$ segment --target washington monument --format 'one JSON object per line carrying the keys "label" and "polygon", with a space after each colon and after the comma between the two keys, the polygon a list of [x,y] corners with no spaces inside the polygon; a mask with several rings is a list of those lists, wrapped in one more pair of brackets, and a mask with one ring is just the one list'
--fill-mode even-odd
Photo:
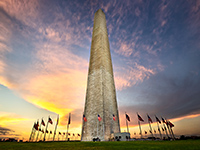
{"label": "washington monument", "polygon": [[94,19],[93,32],[92,37],[91,48],[89,68],[88,72],[88,76],[86,96],[84,114],[83,113],[84,118],[82,128],[82,134],[81,141],[91,141],[95,138],[99,138],[102,141],[108,141],[112,133],[119,133],[120,131],[119,119],[117,103],[116,98],[116,94],[114,81],[112,64],[110,50],[108,35],[107,31],[106,20],[104,12],[100,8],[95,14]]}

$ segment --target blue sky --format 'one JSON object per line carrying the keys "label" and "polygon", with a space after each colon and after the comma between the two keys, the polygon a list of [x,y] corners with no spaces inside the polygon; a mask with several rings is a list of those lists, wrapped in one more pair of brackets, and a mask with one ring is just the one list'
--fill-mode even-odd
{"label": "blue sky", "polygon": [[[90,0],[84,1],[48,1],[44,0],[30,1],[18,1],[2,0],[0,4],[0,110],[0,131],[12,131],[0,136],[5,137],[15,136],[21,138],[27,138],[33,123],[36,120],[49,115],[55,120],[58,114],[61,114],[60,130],[65,130],[67,122],[68,113],[72,111],[73,124],[71,127],[72,132],[80,133],[81,129],[81,122],[85,99],[87,78],[93,23],[94,13],[100,8],[105,12],[106,16],[115,81],[120,118],[121,129],[124,130],[125,124],[124,112],[126,111],[131,118],[130,127],[132,127],[131,132],[138,132],[136,128],[137,124],[136,112],[139,112],[142,117],[146,119],[146,113],[153,117],[155,114],[160,117],[162,116],[171,120],[175,125],[174,131],[177,135],[186,134],[200,134],[200,130],[198,126],[200,114],[200,58],[200,17],[200,1],[196,0],[183,0],[175,1],[171,0],[161,1],[151,0],[123,1],[119,0],[105,1]],[[191,129],[186,129],[182,124],[190,124],[192,120],[194,127]],[[27,124],[24,130],[20,128],[23,124]]]}

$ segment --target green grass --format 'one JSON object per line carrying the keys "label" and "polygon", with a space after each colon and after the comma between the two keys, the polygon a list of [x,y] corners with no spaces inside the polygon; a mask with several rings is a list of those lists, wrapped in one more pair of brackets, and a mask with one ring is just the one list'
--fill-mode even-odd
{"label": "green grass", "polygon": [[117,150],[130,149],[130,150],[134,149],[138,150],[143,149],[150,149],[155,150],[159,149],[168,150],[196,150],[200,150],[200,140],[180,140],[178,141],[143,141],[117,142],[53,142],[27,143],[7,142],[0,142],[0,150],[66,150],[98,150],[96,149],[103,150]]}

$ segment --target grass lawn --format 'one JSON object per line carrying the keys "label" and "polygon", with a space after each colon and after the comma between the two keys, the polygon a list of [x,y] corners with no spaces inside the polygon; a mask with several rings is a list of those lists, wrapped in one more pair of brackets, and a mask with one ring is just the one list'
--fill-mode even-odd
{"label": "grass lawn", "polygon": [[0,150],[66,150],[97,150],[95,149],[104,150],[112,150],[134,149],[138,149],[136,150],[143,149],[151,149],[155,150],[159,149],[168,150],[168,149],[175,150],[200,150],[200,140],[179,140],[177,141],[137,141],[121,142],[123,141],[117,142],[53,142],[27,143],[7,142],[0,142]]}

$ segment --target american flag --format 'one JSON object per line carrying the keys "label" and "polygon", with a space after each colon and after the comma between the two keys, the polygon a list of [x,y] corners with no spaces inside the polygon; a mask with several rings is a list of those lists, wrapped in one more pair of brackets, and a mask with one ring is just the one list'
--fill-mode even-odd
{"label": "american flag", "polygon": [[53,124],[53,122],[51,118],[49,117],[48,123],[49,122],[51,124]]}
{"label": "american flag", "polygon": [[41,123],[44,127],[45,125],[43,118]]}
{"label": "american flag", "polygon": [[98,119],[100,122],[102,118],[101,118],[99,114],[98,115]]}
{"label": "american flag", "polygon": [[174,127],[174,123],[173,125],[169,120],[168,123],[171,128]]}
{"label": "american flag", "polygon": [[126,118],[130,123],[130,118],[126,113]]}
{"label": "american flag", "polygon": [[84,122],[87,122],[87,120],[84,114],[83,117]]}
{"label": "american flag", "polygon": [[148,119],[152,124],[153,122],[149,115],[147,115],[148,117]]}
{"label": "american flag", "polygon": [[115,122],[116,119],[114,113],[113,115],[113,119]]}
{"label": "american flag", "polygon": [[162,122],[166,124],[166,121],[161,117],[162,118]]}
{"label": "american flag", "polygon": [[138,113],[138,119],[139,121],[143,121],[144,123],[144,121]]}
{"label": "american flag", "polygon": [[161,122],[157,117],[156,115],[155,117],[157,122],[159,122],[161,125]]}

